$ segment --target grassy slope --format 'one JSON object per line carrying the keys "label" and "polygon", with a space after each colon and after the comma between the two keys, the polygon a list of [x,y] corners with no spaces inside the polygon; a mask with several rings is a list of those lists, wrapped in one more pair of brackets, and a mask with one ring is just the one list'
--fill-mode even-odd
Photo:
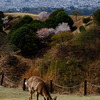
{"label": "grassy slope", "polygon": [[19,13],[5,13],[5,16],[10,16],[10,15],[14,17],[20,16],[21,17],[26,16],[24,15],[29,15],[30,16],[34,19],[37,19],[38,14],[37,16],[37,14],[27,13],[21,13],[17,12]]}
{"label": "grassy slope", "polygon": [[[23,91],[20,89],[9,88],[3,87],[0,86],[0,100],[28,100],[28,92],[24,91]],[[81,96],[67,95],[60,95],[56,94],[57,98],[58,96],[57,100],[100,100],[100,96],[86,96],[88,97]],[[36,100],[35,96],[33,94],[33,100]],[[43,97],[40,96],[41,100],[43,100]]]}

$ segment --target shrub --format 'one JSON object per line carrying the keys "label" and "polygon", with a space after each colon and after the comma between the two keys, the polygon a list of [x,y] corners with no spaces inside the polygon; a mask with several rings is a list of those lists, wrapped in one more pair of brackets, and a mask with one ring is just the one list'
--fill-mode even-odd
{"label": "shrub", "polygon": [[99,41],[100,37],[100,33],[99,35],[100,29],[98,28],[93,28],[93,29],[86,31],[83,32],[79,34],[78,35],[75,40],[74,43],[75,43],[81,47],[85,49],[85,48],[89,48],[95,46],[96,46],[96,40],[98,39]]}
{"label": "shrub", "polygon": [[[23,61],[22,59],[17,57],[17,56],[10,55],[6,57],[4,65],[5,65],[5,72],[9,79],[12,79],[10,80],[17,82],[15,83],[19,83],[21,81],[19,81],[24,73],[29,69],[29,64],[28,66],[27,62]],[[8,74],[8,72],[9,72],[9,73]],[[18,85],[19,84],[17,84],[17,85]]]}
{"label": "shrub", "polygon": [[3,32],[3,28],[1,24],[0,27],[0,32]]}
{"label": "shrub", "polygon": [[1,11],[0,12],[0,22],[1,26],[3,21],[2,20],[3,16],[4,18],[4,13]]}
{"label": "shrub", "polygon": [[51,41],[51,38],[54,34],[54,29],[52,28],[43,28],[41,29],[36,32],[38,37],[40,38],[41,42],[41,43],[46,44]]}
{"label": "shrub", "polygon": [[44,21],[44,26],[46,26],[48,28],[55,28],[58,24],[56,21],[56,19],[52,17],[49,18]]}
{"label": "shrub", "polygon": [[12,44],[19,48],[20,48],[23,53],[30,53],[28,54],[33,53],[38,49],[39,41],[39,40],[35,33],[30,29],[26,26],[22,26],[24,27],[21,27],[18,29],[12,34],[11,35],[10,41],[11,43]]}
{"label": "shrub", "polygon": [[78,62],[77,64],[76,60],[72,59],[73,60],[70,60],[70,64],[67,64],[68,61],[69,63],[69,60],[65,60],[59,61],[57,65],[58,65],[57,68],[58,73],[57,71],[58,79],[58,83],[64,86],[71,87],[76,85],[80,83],[81,83],[81,82],[84,78],[86,76],[83,76],[82,71],[80,68],[79,66],[78,68]]}
{"label": "shrub", "polygon": [[56,17],[57,23],[67,22],[68,20],[68,15],[65,11],[61,11],[57,13],[55,17]]}
{"label": "shrub", "polygon": [[80,26],[79,29],[80,33],[81,32],[87,31],[86,30],[84,26]]}
{"label": "shrub", "polygon": [[100,25],[100,9],[97,9],[93,14],[94,21],[95,21],[97,25]]}
{"label": "shrub", "polygon": [[33,20],[30,16],[26,15],[27,16],[22,17],[18,22],[13,25],[10,31],[10,33],[14,32],[15,31],[19,28],[26,24],[28,24],[32,22]]}
{"label": "shrub", "polygon": [[55,30],[55,34],[58,34],[62,32],[70,31],[70,27],[69,27],[68,23],[62,23],[58,25]]}
{"label": "shrub", "polygon": [[7,59],[7,64],[11,66],[9,67],[13,66],[16,66],[19,62],[16,56],[13,56],[9,55]]}
{"label": "shrub", "polygon": [[58,9],[56,10],[50,14],[49,18],[48,19],[44,21],[46,27],[47,26],[49,28],[54,28],[60,23],[64,22],[68,23],[68,24],[71,28],[73,24],[73,21],[70,16],[67,15],[69,14],[65,13],[67,12],[62,9]]}
{"label": "shrub", "polygon": [[8,16],[8,20],[10,21],[14,19],[13,16],[9,15],[11,16]]}
{"label": "shrub", "polygon": [[62,32],[62,33],[54,35],[51,39],[52,40],[51,45],[52,46],[56,46],[56,45],[61,43],[67,41],[71,40],[73,38],[73,34],[72,34],[69,32]]}
{"label": "shrub", "polygon": [[65,10],[62,9],[58,9],[54,11],[50,14],[49,18],[50,17],[54,17],[60,12]]}
{"label": "shrub", "polygon": [[89,17],[85,18],[83,18],[83,23],[87,24],[90,20],[91,22],[91,18]]}
{"label": "shrub", "polygon": [[44,11],[42,12],[41,12],[38,14],[38,18],[40,21],[44,21],[45,20],[49,17],[49,13]]}
{"label": "shrub", "polygon": [[7,34],[3,33],[5,32],[0,32],[0,46],[5,44],[6,42],[7,44]]}
{"label": "shrub", "polygon": [[45,27],[43,22],[42,22],[38,20],[34,20],[29,24],[26,26],[28,27],[35,32],[40,29]]}

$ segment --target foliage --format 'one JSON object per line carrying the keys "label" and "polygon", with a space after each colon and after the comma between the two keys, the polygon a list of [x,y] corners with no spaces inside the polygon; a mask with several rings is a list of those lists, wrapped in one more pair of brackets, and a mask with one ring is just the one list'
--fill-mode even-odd
{"label": "foliage", "polygon": [[45,20],[49,17],[49,13],[44,11],[42,12],[41,12],[38,14],[38,18],[40,21],[44,21]]}
{"label": "foliage", "polygon": [[55,28],[57,25],[56,19],[52,17],[50,17],[44,21],[44,26],[46,26],[48,28]]}
{"label": "foliage", "polygon": [[91,22],[91,18],[89,17],[85,17],[87,18],[83,18],[83,23],[87,24],[90,20]]}
{"label": "foliage", "polygon": [[23,53],[30,53],[28,54],[33,53],[38,49],[38,46],[39,42],[38,38],[34,32],[26,26],[22,26],[24,27],[21,27],[18,29],[12,34],[11,35],[10,41],[11,43],[12,44],[19,48],[20,48]]}
{"label": "foliage", "polygon": [[18,22],[13,25],[10,31],[10,33],[14,32],[15,31],[19,28],[26,24],[28,24],[32,22],[33,20],[30,16],[26,15],[27,16],[22,17]]}
{"label": "foliage", "polygon": [[100,40],[100,33],[99,35],[100,31],[99,27],[96,28],[96,27],[90,30],[86,31],[85,31],[79,34],[76,38],[74,43],[75,43],[81,47],[84,48],[90,48],[94,46],[96,46],[96,40]]}
{"label": "foliage", "polygon": [[4,16],[4,14],[1,10],[0,13],[0,23],[2,26],[2,19]]}
{"label": "foliage", "polygon": [[94,21],[95,21],[97,25],[100,25],[100,9],[97,9],[93,14]]}
{"label": "foliage", "polygon": [[[64,86],[71,87],[74,85],[80,84],[82,80],[83,80],[85,76],[82,75],[82,71],[80,67],[79,67],[77,62],[75,62],[77,61],[73,59],[69,61],[70,60],[67,60],[59,61],[57,65],[58,65],[57,68],[58,82],[60,84]],[[67,63],[70,62],[70,64]]]}
{"label": "foliage", "polygon": [[49,18],[48,19],[44,21],[45,26],[47,26],[49,28],[54,28],[60,23],[64,22],[68,23],[68,24],[71,28],[73,24],[73,21],[70,16],[67,15],[69,14],[65,13],[67,12],[62,9],[58,9],[56,10],[50,14]]}
{"label": "foliage", "polygon": [[74,13],[72,14],[76,16],[76,20],[77,22],[77,17],[80,13],[80,11],[75,10],[71,12]]}
{"label": "foliage", "polygon": [[13,81],[16,81],[14,82],[19,83],[19,79],[20,80],[22,76],[29,67],[29,66],[24,60],[23,62],[21,58],[20,60],[17,56],[16,56],[11,55],[7,56],[5,60],[6,60],[5,63],[5,69],[11,73],[6,73],[5,71],[6,74],[9,78],[10,79]]}
{"label": "foliage", "polygon": [[6,43],[7,41],[7,35],[5,33],[1,32],[0,33],[0,46]]}
{"label": "foliage", "polygon": [[0,26],[0,32],[4,31],[3,30],[3,28],[1,24]]}
{"label": "foliage", "polygon": [[61,11],[57,13],[55,17],[56,17],[57,23],[67,22],[68,20],[68,15],[65,11]]}
{"label": "foliage", "polygon": [[55,30],[55,34],[58,34],[62,32],[70,31],[70,27],[69,27],[68,23],[62,23],[58,25]]}
{"label": "foliage", "polygon": [[9,20],[13,20],[13,16],[9,15],[11,16],[8,16],[8,20],[11,21]]}
{"label": "foliage", "polygon": [[86,30],[84,26],[80,26],[79,29],[80,33],[81,32],[87,31]]}
{"label": "foliage", "polygon": [[26,26],[35,32],[40,29],[45,27],[43,23],[44,22],[42,22],[38,20],[34,20],[29,24]]}
{"label": "foliage", "polygon": [[4,14],[1,10],[0,13],[0,32],[4,31],[3,30],[3,23],[2,19],[4,16]]}
{"label": "foliage", "polygon": [[69,32],[62,32],[62,33],[54,35],[53,37],[52,35],[51,41],[52,39],[51,46],[56,46],[56,45],[61,43],[64,42],[71,40],[73,38],[73,34]]}
{"label": "foliage", "polygon": [[60,12],[65,11],[62,9],[59,9],[55,10],[51,13],[49,17],[54,17]]}

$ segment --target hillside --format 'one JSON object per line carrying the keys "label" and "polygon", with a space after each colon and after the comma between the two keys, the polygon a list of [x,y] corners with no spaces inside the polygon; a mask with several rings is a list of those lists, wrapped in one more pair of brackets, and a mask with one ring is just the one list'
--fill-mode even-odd
{"label": "hillside", "polygon": [[[42,20],[42,21],[33,20],[34,15],[36,19],[37,15],[32,14],[28,14],[29,15],[29,16],[24,17],[21,16],[27,15],[27,13],[8,13],[4,14],[7,16],[10,15],[15,17],[19,16],[23,17],[19,19],[18,19],[16,23],[12,24],[8,29],[11,33],[8,32],[5,36],[3,32],[0,32],[4,35],[1,35],[0,40],[3,41],[0,45],[1,46],[0,51],[0,69],[1,67],[0,73],[4,72],[7,77],[12,81],[16,82],[16,86],[11,85],[8,81],[4,84],[8,86],[9,87],[21,87],[20,83],[23,81],[23,78],[28,78],[33,75],[36,75],[42,77],[47,83],[51,80],[56,83],[60,85],[70,87],[75,86],[82,83],[86,80],[90,83],[97,84],[95,85],[100,85],[100,77],[99,79],[100,73],[99,74],[100,66],[100,52],[99,54],[100,46],[100,37],[99,39],[100,26],[94,26],[93,20],[91,19],[88,23],[84,24],[83,21],[83,17],[85,16],[78,16],[78,20],[76,23],[75,16],[71,16],[71,19],[61,8],[61,14],[58,14],[54,17],[55,19],[52,17],[48,20],[49,16],[46,21]],[[62,31],[60,30],[60,33],[54,34],[54,33],[49,36],[48,33],[49,32],[47,26],[50,25],[49,27],[53,26],[53,28],[58,29],[56,28],[60,29],[58,24],[57,23],[58,26],[54,26],[56,22],[62,21],[61,17],[64,17],[59,15],[63,14],[69,18],[73,25],[74,26],[70,26],[71,28],[76,27],[76,30],[72,32],[73,31],[66,30],[68,31]],[[12,45],[8,42],[8,38],[9,34],[12,35],[12,43],[16,41],[14,41],[16,38],[16,34],[18,41],[14,44],[19,43],[19,48],[17,48],[13,45]],[[92,86],[88,86],[88,94],[99,94],[99,88],[92,88]],[[79,91],[83,91],[83,87],[79,87],[75,90],[76,89],[71,89],[67,90],[68,94],[73,93],[71,94],[75,93],[76,94],[81,92]],[[32,41],[32,43],[36,42],[38,44],[34,44],[33,43],[32,48],[36,47],[34,48],[36,49],[31,49],[29,42]],[[60,93],[60,92],[65,90],[62,90],[58,89],[55,91]],[[37,33],[40,39],[36,38]],[[56,13],[52,14],[51,15],[53,17]],[[21,33],[18,37],[17,33]],[[69,26],[67,24],[67,28],[69,29]],[[23,43],[22,46],[20,47],[21,43]],[[22,47],[24,47],[25,45],[25,49],[21,48]],[[38,33],[38,29],[40,33],[39,35]],[[32,19],[31,17],[28,17],[32,15]],[[15,39],[14,36],[14,35],[11,34],[15,34]],[[55,20],[57,19],[60,19],[56,21]],[[26,47],[27,44],[28,48],[28,49]],[[39,30],[43,28],[43,30]],[[37,46],[39,43],[39,47]],[[27,49],[28,51],[24,51]],[[91,93],[91,89],[93,92]],[[64,19],[67,21],[69,20]],[[51,34],[53,30],[52,29]],[[81,27],[82,29],[79,28]],[[35,37],[35,42],[34,40]],[[36,48],[38,47],[39,49]]]}

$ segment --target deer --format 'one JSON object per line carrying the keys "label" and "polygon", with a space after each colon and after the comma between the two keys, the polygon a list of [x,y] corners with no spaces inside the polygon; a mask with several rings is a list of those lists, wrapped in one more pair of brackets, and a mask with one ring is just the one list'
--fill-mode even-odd
{"label": "deer", "polygon": [[47,87],[47,84],[44,80],[37,76],[31,76],[30,78],[26,80],[25,84],[28,89],[30,96],[29,95],[29,100],[32,100],[32,95],[35,91],[36,93],[37,100],[40,100],[38,99],[40,94],[41,95],[44,97],[44,100],[56,100],[57,98],[58,97],[52,98]]}

